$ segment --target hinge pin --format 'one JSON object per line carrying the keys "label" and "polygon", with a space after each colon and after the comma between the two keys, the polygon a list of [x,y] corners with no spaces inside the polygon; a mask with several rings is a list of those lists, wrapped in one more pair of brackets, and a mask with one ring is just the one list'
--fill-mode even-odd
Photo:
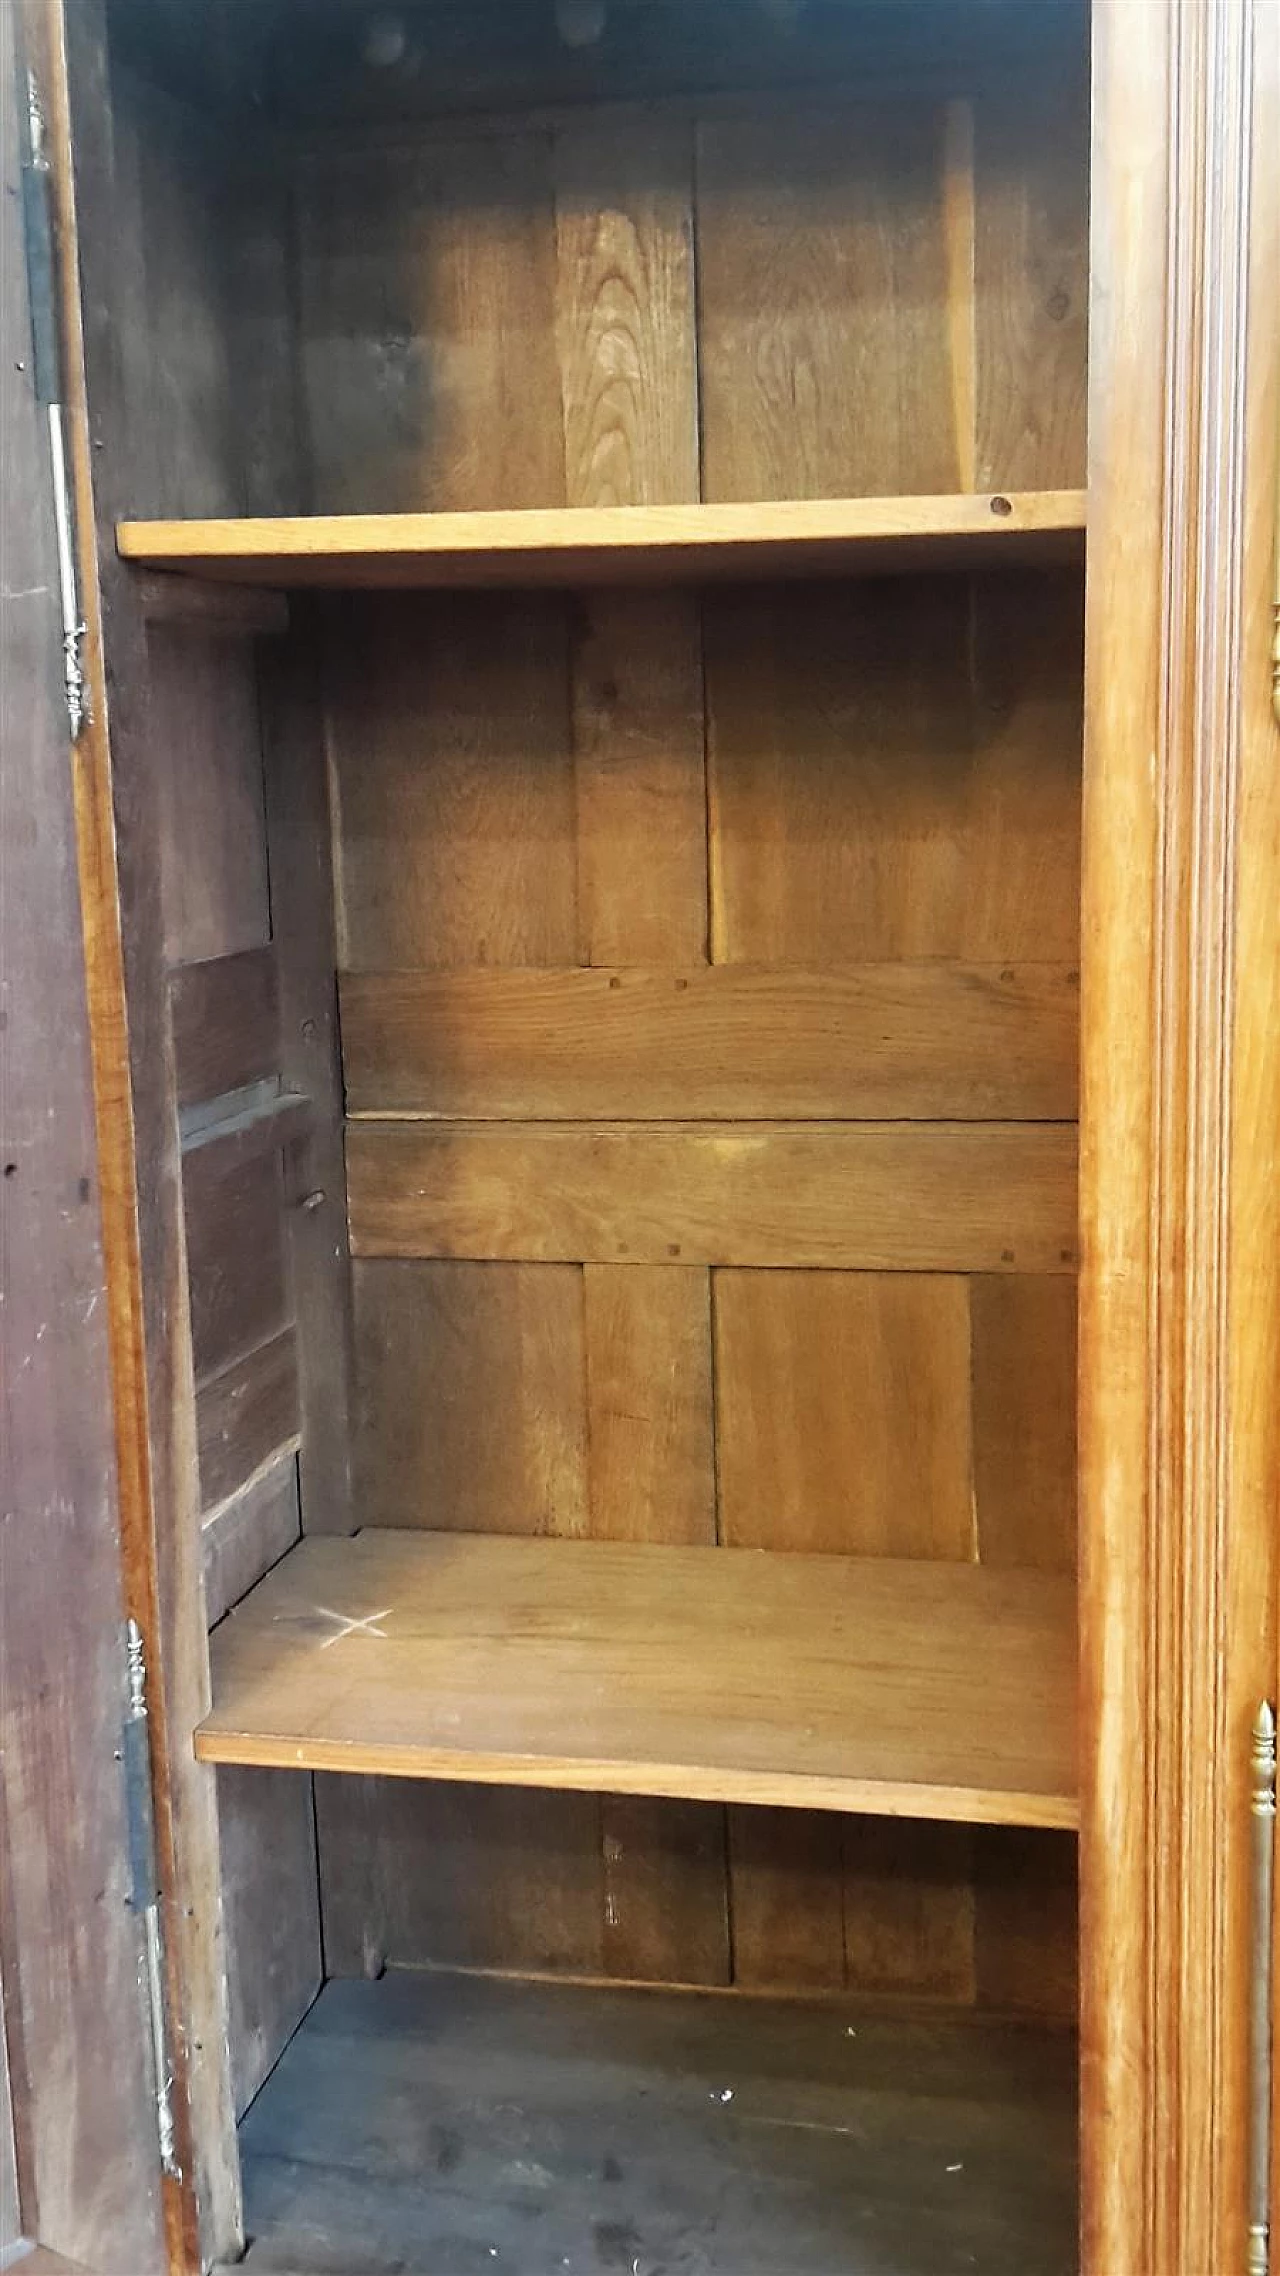
{"label": "hinge pin", "polygon": [[173,2106],[173,2075],[170,2061],[159,1879],[156,1860],[146,1684],[145,1644],[138,1622],[130,1618],[127,1630],[128,1710],[124,1725],[122,1753],[126,1777],[132,1881],[131,1903],[143,1923],[146,1984],[150,2024],[156,2118],[163,2172],[174,2178],[182,2177],[177,2159]]}
{"label": "hinge pin", "polygon": [[1270,1702],[1261,1703],[1251,1733],[1251,1809],[1253,1824],[1253,1882],[1251,2054],[1251,2126],[1249,2188],[1249,2220],[1246,2263],[1247,2276],[1268,2276],[1270,2264],[1270,2120],[1272,2060],[1272,1954],[1275,1838],[1277,1803],[1277,1733],[1275,1712]]}

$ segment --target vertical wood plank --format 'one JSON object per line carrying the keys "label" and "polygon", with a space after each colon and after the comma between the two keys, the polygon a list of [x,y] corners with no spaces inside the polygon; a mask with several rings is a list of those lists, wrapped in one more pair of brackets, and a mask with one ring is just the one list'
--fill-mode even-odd
{"label": "vertical wood plank", "polygon": [[705,737],[699,619],[696,598],[681,592],[596,592],[571,606],[573,735],[577,791],[577,841],[580,961],[590,965],[676,965],[702,962],[707,953]]}
{"label": "vertical wood plank", "polygon": [[506,1533],[583,1534],[587,1529],[582,1270],[576,1266],[362,1262],[354,1268],[359,1390],[356,1453],[357,1503],[365,1525]]}
{"label": "vertical wood plank", "polygon": [[150,669],[149,731],[172,762],[160,768],[157,791],[164,856],[162,887],[166,957],[171,965],[263,946],[271,933],[264,822],[262,745],[253,651],[248,643],[210,640],[195,628],[152,623],[146,634]]}
{"label": "vertical wood plank", "polygon": [[977,355],[975,273],[974,111],[970,100],[953,100],[946,105],[944,129],[943,215],[947,262],[947,308],[958,487],[965,492],[976,489]]}
{"label": "vertical wood plank", "polygon": [[343,1145],[343,1089],[337,1002],[333,835],[317,661],[324,633],[319,615],[300,610],[287,640],[263,647],[261,693],[266,762],[265,816],[279,1014],[280,1068],[284,1086],[309,1096],[313,1109],[309,1133],[286,1152],[284,1191],[293,1303],[297,1326],[301,1506],[304,1532],[349,1532],[356,1521],[351,1495],[354,1390],[353,1321]]}
{"label": "vertical wood plank", "polygon": [[704,496],[709,500],[944,492],[959,487],[947,297],[942,112],[934,107],[902,105],[870,110],[785,109],[770,117],[704,119],[699,125],[697,192]]}
{"label": "vertical wood plank", "polygon": [[816,963],[957,954],[964,918],[973,734],[969,688],[968,609],[963,580],[916,578],[708,594],[704,609],[708,719],[713,961]]}
{"label": "vertical wood plank", "polygon": [[1079,1930],[1077,1888],[1077,1845],[1074,1838],[1027,1827],[975,1828],[976,1988],[979,2004],[988,2008],[1033,2014],[1070,2024],[1077,2020],[1079,1988]]}
{"label": "vertical wood plank", "polygon": [[961,1826],[857,1818],[845,1820],[843,1844],[846,1981],[863,1990],[912,1994],[968,2006],[974,1999],[974,1897],[971,1830]]}
{"label": "vertical wood plank", "polygon": [[1088,71],[1084,58],[1050,89],[1042,80],[1013,79],[1001,90],[983,91],[975,110],[975,273],[978,374],[977,415],[977,487],[981,490],[1072,487],[1085,481],[1088,312]]}
{"label": "vertical wood plank", "polygon": [[960,954],[978,959],[1060,958],[1070,964],[1079,956],[1083,707],[1083,585],[1071,572],[1040,577],[997,575],[975,579],[971,587],[974,730],[965,843],[965,889],[959,936]]}
{"label": "vertical wood plank", "polygon": [[1069,1571],[1075,1567],[1077,1474],[1076,1423],[1076,1283],[1067,1276],[978,1276],[971,1282],[975,1510],[979,1556],[984,1563],[1026,1565]]}
{"label": "vertical wood plank", "polygon": [[724,1986],[729,1982],[731,1968],[724,1811],[712,1805],[619,1796],[601,1797],[604,1912],[602,1955],[605,1972],[618,1977],[651,1982],[672,1981]]}
{"label": "vertical wood plank", "polygon": [[577,960],[575,789],[569,720],[564,603],[558,596],[506,595],[392,596],[342,605],[328,621],[329,737],[340,805],[343,961],[348,970],[467,964],[571,964]]}
{"label": "vertical wood plank", "polygon": [[242,2115],[319,1991],[323,1980],[311,1778],[293,1772],[223,1768],[217,1774],[228,1970],[228,2004],[233,2089],[237,2119]]}
{"label": "vertical wood plank", "polygon": [[438,132],[415,148],[335,156],[329,148],[303,163],[300,198],[301,374],[310,446],[313,511],[324,512],[549,507],[566,503],[560,381],[556,355],[556,258],[551,136],[538,130],[479,137]]}
{"label": "vertical wood plank", "polygon": [[686,121],[653,115],[593,118],[560,127],[555,134],[556,332],[565,437],[565,503],[572,506],[622,506],[695,501],[699,485],[692,221],[692,131]]}
{"label": "vertical wood plank", "polygon": [[841,1818],[825,1813],[735,1806],[728,1811],[732,1903],[734,1983],[749,1990],[782,1989],[799,1993],[840,1990],[845,1984],[844,1913]]}
{"label": "vertical wood plank", "polygon": [[387,1961],[599,1975],[602,1971],[604,1907],[598,1798],[590,1795],[327,1776],[315,1779],[322,1878],[326,1970],[332,1975],[377,1975]]}
{"label": "vertical wood plank", "polygon": [[591,1265],[584,1269],[586,1364],[591,1534],[603,1538],[714,1544],[716,1530],[711,1379],[710,1274],[699,1269]]}
{"label": "vertical wood plank", "polygon": [[947,1275],[723,1271],[714,1276],[720,1536],[727,1544],[843,1553],[968,1558],[974,1551],[971,1486],[968,1293],[964,1279]]}

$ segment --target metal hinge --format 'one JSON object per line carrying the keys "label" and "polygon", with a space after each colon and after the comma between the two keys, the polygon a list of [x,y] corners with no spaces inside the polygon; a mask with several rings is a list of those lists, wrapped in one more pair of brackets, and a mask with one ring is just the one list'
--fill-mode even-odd
{"label": "metal hinge", "polygon": [[131,1905],[143,1922],[145,1957],[145,1988],[149,2012],[155,2104],[162,2168],[172,2178],[181,2178],[176,2155],[173,2103],[173,2066],[171,2061],[165,1981],[165,1956],[154,1826],[154,1810],[147,1705],[147,1679],[144,1640],[137,1622],[131,1619],[127,1627],[128,1711],[123,1727],[121,1755],[125,1774],[131,1873]]}
{"label": "metal hinge", "polygon": [[1247,2276],[1268,2276],[1270,2265],[1270,2151],[1272,2052],[1272,1955],[1275,1841],[1277,1800],[1277,1734],[1274,1707],[1264,1700],[1253,1723],[1251,1746],[1251,1809],[1253,1821],[1253,1884],[1250,2141]]}
{"label": "metal hinge", "polygon": [[57,313],[57,280],[52,182],[44,113],[36,78],[28,70],[23,111],[22,208],[32,334],[33,374],[36,398],[46,417],[55,521],[61,618],[64,695],[73,742],[77,741],[89,714],[82,648],[86,627],[81,615],[77,580],[75,515],[68,466],[65,413],[63,403],[61,339]]}

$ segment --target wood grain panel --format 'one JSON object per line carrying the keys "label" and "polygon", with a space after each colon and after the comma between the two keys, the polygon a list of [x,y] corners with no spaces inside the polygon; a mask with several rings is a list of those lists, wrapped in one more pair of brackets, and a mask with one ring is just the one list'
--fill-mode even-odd
{"label": "wood grain panel", "polygon": [[843,1826],[845,1982],[870,1992],[890,1992],[971,2005],[974,1995],[974,1903],[972,1844],[975,1829],[960,1825],[900,1824],[866,1818],[847,1818]]}
{"label": "wood grain panel", "polygon": [[327,1968],[334,1976],[377,1975],[388,1961],[600,1974],[604,1916],[598,1801],[591,1794],[431,1784],[380,1778],[321,1776],[315,1779]]}
{"label": "wood grain panel", "polygon": [[301,375],[311,457],[312,507],[317,511],[544,507],[564,504],[564,448],[555,324],[557,286],[552,155],[549,135],[534,131],[491,139],[440,133],[411,149],[337,157],[328,147],[302,170],[300,202]]}
{"label": "wood grain panel", "polygon": [[713,956],[723,962],[845,963],[898,958],[1075,959],[1078,936],[1080,757],[1079,587],[1069,579],[1008,580],[885,582],[807,592],[765,590],[708,596],[705,614],[712,848]]}
{"label": "wood grain panel", "polygon": [[233,1138],[208,1142],[183,1156],[183,1182],[193,1362],[197,1383],[281,1331],[292,1309],[286,1273],[281,1155],[278,1149],[245,1153]]}
{"label": "wood grain panel", "polygon": [[772,117],[705,119],[699,125],[697,201],[704,494],[708,499],[795,498],[956,489],[961,487],[956,453],[944,227],[942,111],[925,105],[855,110],[787,109]]}
{"label": "wood grain panel", "polygon": [[971,1283],[973,1358],[973,1446],[975,1517],[979,1555],[985,1563],[1029,1565],[1064,1571],[1075,1569],[1077,1480],[1076,1285],[1070,1277],[978,1278]]}
{"label": "wood grain panel", "polygon": [[601,115],[559,127],[555,137],[556,333],[564,423],[566,503],[573,506],[636,506],[697,500],[699,473],[692,233],[692,129],[679,117],[639,119],[633,114],[622,119]]}
{"label": "wood grain panel", "polygon": [[735,1984],[750,1991],[784,1987],[792,1993],[839,1991],[845,1982],[842,1818],[814,1811],[734,1807],[728,1811]]}
{"label": "wood grain panel", "polygon": [[705,740],[700,627],[695,598],[679,591],[649,594],[596,591],[577,600],[571,612],[572,727],[577,793],[578,954],[585,965],[695,963],[707,957]]}
{"label": "wood grain panel", "polygon": [[343,1094],[335,969],[334,846],[322,709],[316,663],[323,630],[309,611],[298,610],[296,630],[262,662],[262,693],[271,905],[276,944],[283,1081],[311,1102],[309,1128],[285,1152],[284,1181],[289,1267],[298,1336],[300,1446],[299,1479],[304,1524],[311,1531],[347,1531],[352,1527],[353,1353],[352,1302],[343,1151]]}
{"label": "wood grain panel", "polygon": [[1084,480],[1086,461],[1088,290],[1088,89],[1073,72],[1052,86],[1023,76],[980,95],[975,117],[974,274],[977,357],[976,487],[1071,484]]}
{"label": "wood grain panel", "polygon": [[362,1263],[354,1268],[358,1407],[356,1454],[357,1505],[364,1525],[477,1531],[579,1534],[587,1530],[587,1453],[585,1428],[582,1272],[564,1265]]}
{"label": "wood grain panel", "polygon": [[291,1326],[266,1344],[238,1359],[202,1384],[195,1406],[202,1508],[210,1510],[234,1493],[277,1452],[296,1448],[298,1432],[298,1399],[295,1337]]}
{"label": "wood grain panel", "polygon": [[1035,2014],[1071,2024],[1078,2014],[1079,1940],[1076,1841],[1044,1830],[985,1827],[972,1829],[976,1866],[976,1985],[979,2002],[990,2009]]}
{"label": "wood grain panel", "polygon": [[228,2026],[234,2100],[237,2118],[242,2116],[321,1988],[323,1976],[312,1781],[284,1772],[223,1768],[216,1774],[227,1960]]}
{"label": "wood grain panel", "polygon": [[578,954],[574,773],[569,722],[564,604],[551,597],[502,596],[388,600],[341,609],[329,641],[329,730],[339,802],[340,872],[339,960],[347,967],[573,964]]}
{"label": "wood grain panel", "polygon": [[721,1539],[734,1545],[882,1555],[963,1559],[974,1555],[970,1443],[969,1309],[966,1282],[950,1275],[720,1271],[714,1277],[718,1480]]}
{"label": "wood grain panel", "polygon": [[221,1504],[202,1526],[206,1622],[212,1627],[300,1537],[300,1521],[297,1461],[291,1453],[252,1476],[240,1492]]}
{"label": "wood grain panel", "polygon": [[177,967],[170,976],[170,995],[178,1108],[246,1087],[279,1071],[280,1046],[276,967],[274,949],[269,945]]}
{"label": "wood grain panel", "polygon": [[[1070,1119],[1076,1111],[1079,996],[1075,967],[1064,964],[983,965],[885,963],[806,970],[791,966],[421,971],[346,975],[341,988],[348,1112],[356,1114],[529,1119],[727,1119],[773,1114],[790,1118]],[[638,902],[652,890],[652,871],[624,830],[632,897]],[[626,889],[610,902],[619,928],[626,922]],[[668,901],[655,891],[655,912]]]}
{"label": "wood grain panel", "polygon": [[968,685],[968,595],[963,581],[919,580],[909,587],[887,583],[710,595],[704,611],[712,835],[713,955],[717,962],[843,963],[957,955],[966,886],[964,854],[972,741]]}
{"label": "wood grain panel", "polygon": [[636,1796],[601,1796],[604,1909],[603,1970],[611,1976],[651,1983],[676,1981],[717,1986],[728,1985],[731,1973],[730,1910],[726,1872],[725,1813],[719,1806]]}
{"label": "wood grain panel", "polygon": [[710,1285],[706,1270],[590,1265],[584,1271],[586,1378],[590,1530],[595,1538],[712,1543],[716,1536],[711,1367]]}
{"label": "wood grain panel", "polygon": [[972,590],[971,666],[974,725],[964,865],[965,890],[960,932],[961,954],[974,959],[1048,957],[1077,962],[1079,955],[1083,716],[1083,586],[1075,577],[1015,578],[999,575],[975,581]]}
{"label": "wood grain panel", "polygon": [[711,1264],[895,1271],[1067,1271],[1075,1257],[1075,1135],[1064,1125],[736,1125],[723,1132],[703,1126],[355,1123],[348,1132],[349,1199],[353,1252],[366,1257],[435,1257],[550,1262]]}
{"label": "wood grain panel", "polygon": [[262,752],[253,653],[176,625],[152,625],[147,640],[150,669],[150,733],[174,761],[155,770],[164,851],[161,878],[166,957],[170,965],[222,956],[265,945],[270,936],[263,802]]}

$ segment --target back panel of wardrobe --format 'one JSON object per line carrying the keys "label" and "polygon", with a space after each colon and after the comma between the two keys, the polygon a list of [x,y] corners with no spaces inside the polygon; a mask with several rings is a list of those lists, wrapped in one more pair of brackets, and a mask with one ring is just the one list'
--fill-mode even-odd
{"label": "back panel of wardrobe", "polygon": [[[1060,1126],[1074,1117],[1081,637],[1079,578],[1060,572],[648,593],[366,597],[325,604],[318,641],[334,810],[356,1335],[355,1508],[361,1522],[1072,1565],[1074,1554],[1074,1262]],[[370,73],[341,23],[278,96],[290,107],[302,503],[312,511],[568,505],[1078,485],[1083,482],[1087,200],[1083,35],[1078,18],[1043,9],[1044,36],[956,57],[926,36],[949,12],[920,10],[920,67],[845,46],[853,10],[811,11],[853,88],[711,95],[716,9],[687,95],[510,117],[429,118],[426,64]],[[326,1960],[334,1972],[424,1959],[747,1986],[863,1986],[1067,2012],[1073,2003],[1072,1845],[1056,1837],[657,1802],[331,1779],[317,1781]],[[948,1172],[911,1124],[993,1122],[989,1175],[1009,1184],[1009,1238],[975,1270],[947,1268]],[[849,1222],[850,1128],[892,1124],[903,1198],[873,1271]],[[753,1146],[758,1210],[783,1219],[801,1132],[824,1224],[820,1255],[734,1218],[716,1147]],[[446,9],[460,99],[487,100],[482,58]],[[666,1147],[656,1187],[640,1153],[599,1169],[605,1131]],[[587,64],[545,45],[549,102]],[[772,48],[803,78],[803,44]]]}

